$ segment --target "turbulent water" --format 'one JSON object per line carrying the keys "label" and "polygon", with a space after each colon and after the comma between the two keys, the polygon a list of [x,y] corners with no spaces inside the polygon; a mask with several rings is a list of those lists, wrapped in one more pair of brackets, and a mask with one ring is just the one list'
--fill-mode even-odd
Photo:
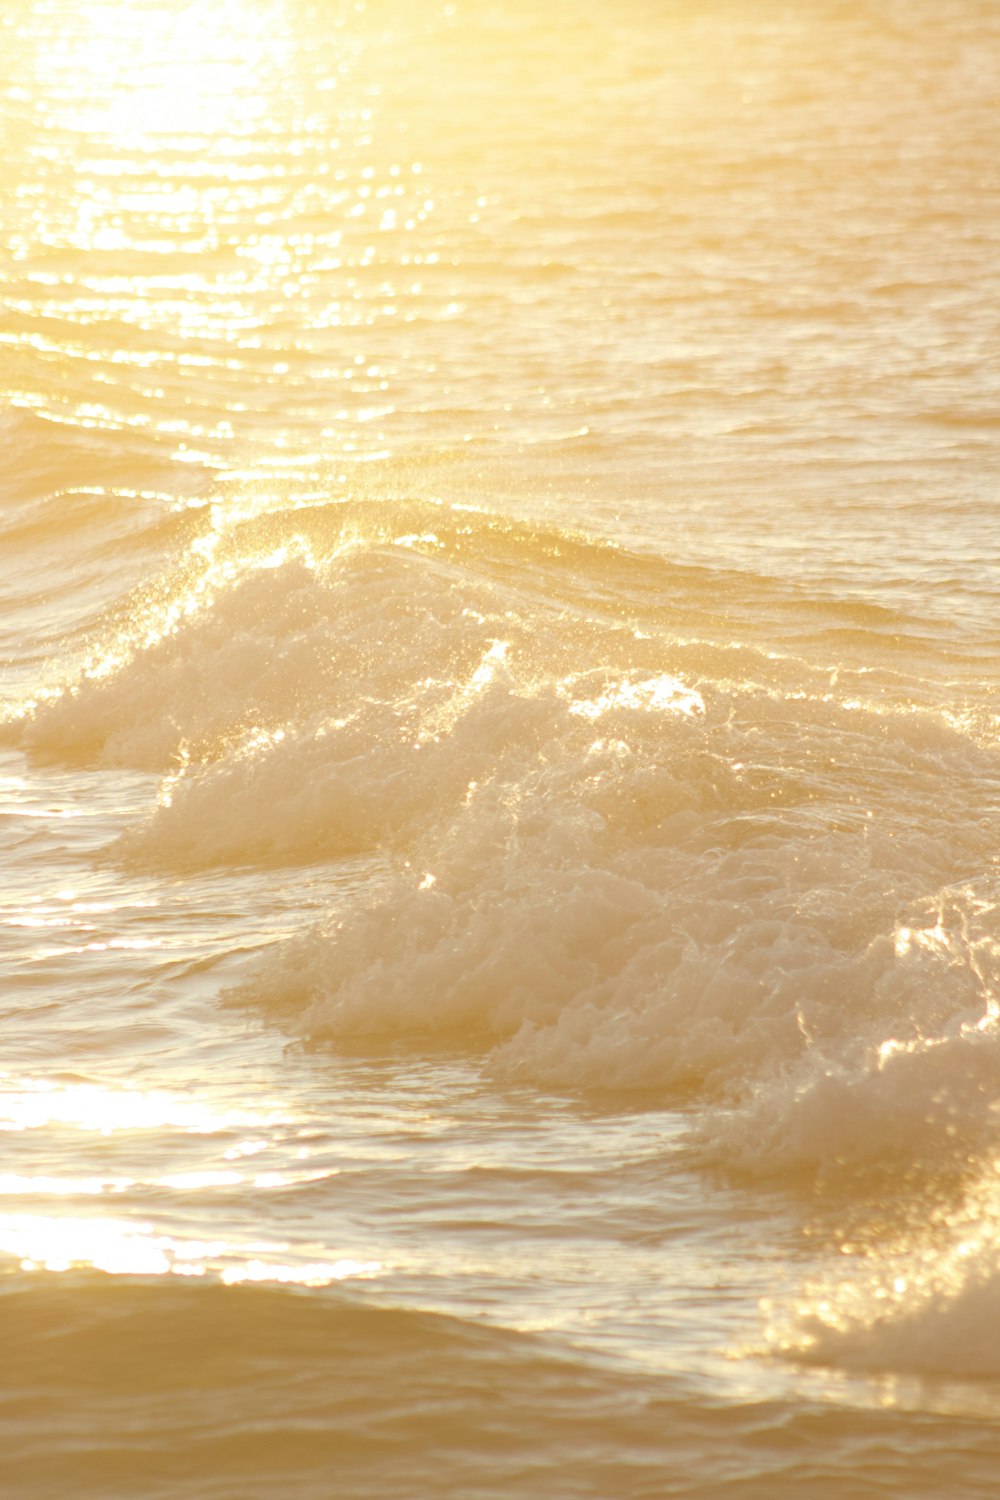
{"label": "turbulent water", "polygon": [[382,0],[10,0],[0,18],[0,802],[3,1056],[0,1077],[0,1486],[20,1500],[330,1500],[788,1500],[995,1496],[1000,1467],[1000,528],[997,518],[1000,8],[990,0],[456,0],[452,5]]}

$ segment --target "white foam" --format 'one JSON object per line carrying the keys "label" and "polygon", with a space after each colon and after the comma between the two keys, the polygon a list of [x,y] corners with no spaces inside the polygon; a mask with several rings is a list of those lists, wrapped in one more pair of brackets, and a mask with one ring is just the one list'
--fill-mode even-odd
{"label": "white foam", "polygon": [[746,646],[732,651],[653,628],[652,576],[634,562],[645,628],[636,630],[618,601],[609,620],[580,612],[580,596],[630,560],[577,545],[568,564],[553,540],[450,519],[447,546],[425,526],[368,538],[323,537],[324,511],[299,533],[286,516],[270,540],[255,529],[193,552],[186,578],[143,607],[113,648],[60,697],[39,704],[21,722],[22,739],[38,752],[169,768],[157,807],[117,847],[130,861],[172,867],[333,859],[362,851],[394,856],[388,880],[341,895],[327,922],[273,951],[240,993],[310,1035],[445,1038],[483,1049],[503,1074],[566,1087],[639,1088],[706,1101],[695,1141],[704,1158],[756,1174],[864,1169],[869,1157],[981,1152],[996,1136],[988,1085],[996,1049],[997,939],[998,747],[873,677],[867,698],[804,662]]}
{"label": "white foam", "polygon": [[597,723],[573,706],[603,698],[538,688],[522,699],[509,685],[497,707],[501,719],[532,707],[532,734],[519,725],[461,801],[416,830],[396,874],[377,894],[361,891],[321,926],[274,952],[241,993],[313,1035],[448,1038],[489,1049],[493,1068],[538,1083],[693,1094],[722,1105],[705,1114],[696,1136],[703,1157],[751,1172],[821,1171],[896,1155],[979,1150],[998,1136],[986,1086],[996,1061],[997,922],[987,885],[954,883],[986,857],[980,825],[961,825],[955,810],[976,796],[969,744],[950,732],[896,734],[892,719],[827,703],[804,703],[790,722],[788,707],[763,696],[737,721],[731,696],[704,688],[704,713],[608,689]]}
{"label": "white foam", "polygon": [[275,550],[196,565],[184,586],[136,602],[131,615],[99,650],[79,678],[56,695],[35,703],[21,718],[21,743],[38,755],[165,769],[182,756],[203,760],[259,731],[273,732],[308,715],[349,716],[368,691],[389,701],[405,697],[427,669],[452,663],[462,671],[490,641],[489,627],[466,612],[467,600],[430,592],[425,575],[417,588],[413,559],[375,547],[317,560],[306,541],[295,537]]}
{"label": "white foam", "polygon": [[[255,732],[208,764],[191,763],[165,783],[158,805],[146,823],[127,832],[118,845],[130,859],[181,868],[222,863],[320,861],[398,844],[418,826],[432,824],[461,800],[470,782],[485,773],[512,733],[528,737],[547,706],[512,693],[506,684],[484,680],[472,694],[452,683],[430,681],[407,702],[364,701],[343,720],[319,716],[287,730]],[[450,726],[445,736],[429,727],[446,719]]]}

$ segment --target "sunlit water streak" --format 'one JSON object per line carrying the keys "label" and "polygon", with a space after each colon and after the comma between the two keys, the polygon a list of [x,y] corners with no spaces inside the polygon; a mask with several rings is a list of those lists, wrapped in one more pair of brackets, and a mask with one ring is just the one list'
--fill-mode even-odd
{"label": "sunlit water streak", "polygon": [[18,1496],[499,1496],[992,1496],[1000,1453],[997,1044],[1000,1012],[997,430],[998,167],[993,122],[1000,19],[988,0],[740,5],[457,4],[17,0],[2,12],[0,722],[0,1018],[0,1295],[6,1328],[0,1478]]}

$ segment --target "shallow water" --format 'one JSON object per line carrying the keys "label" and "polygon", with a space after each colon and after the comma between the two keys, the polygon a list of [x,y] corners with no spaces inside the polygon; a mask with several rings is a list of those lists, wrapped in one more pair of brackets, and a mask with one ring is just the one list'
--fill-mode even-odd
{"label": "shallow water", "polygon": [[1000,1457],[1000,1120],[997,1109],[1000,841],[996,336],[1000,179],[993,137],[1000,17],[992,3],[871,3],[442,5],[18,0],[2,13],[0,326],[0,799],[2,968],[0,1477],[18,1496],[173,1497],[754,1497],[992,1496]]}

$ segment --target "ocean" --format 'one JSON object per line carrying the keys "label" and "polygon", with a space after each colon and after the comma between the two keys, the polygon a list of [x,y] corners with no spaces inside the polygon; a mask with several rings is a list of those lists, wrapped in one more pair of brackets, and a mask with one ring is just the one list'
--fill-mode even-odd
{"label": "ocean", "polygon": [[8,0],[0,20],[0,1491],[27,1500],[983,1500],[1000,1487],[1000,154],[1000,5],[975,0]]}

